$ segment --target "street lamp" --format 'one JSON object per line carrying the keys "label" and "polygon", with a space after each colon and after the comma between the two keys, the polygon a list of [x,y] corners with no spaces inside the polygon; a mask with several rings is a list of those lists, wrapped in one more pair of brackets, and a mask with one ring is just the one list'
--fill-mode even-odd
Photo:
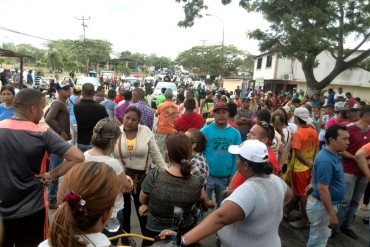
{"label": "street lamp", "polygon": [[221,71],[220,75],[221,87],[223,83],[222,84],[223,74],[223,68],[224,52],[224,22],[222,18],[216,15],[211,14],[207,13],[209,14],[206,14],[206,16],[211,16],[219,19],[222,23],[222,39],[221,56]]}

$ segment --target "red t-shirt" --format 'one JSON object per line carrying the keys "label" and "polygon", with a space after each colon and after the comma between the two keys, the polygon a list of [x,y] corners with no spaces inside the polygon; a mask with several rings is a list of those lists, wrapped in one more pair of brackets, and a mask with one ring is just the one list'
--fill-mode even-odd
{"label": "red t-shirt", "polygon": [[[370,137],[370,128],[366,131],[363,130],[359,128],[356,124],[352,123],[348,125],[347,124],[347,129],[350,135],[349,142],[350,142],[348,147],[346,151],[353,155],[362,147],[366,144],[369,143]],[[364,176],[364,175],[357,164],[356,160],[349,159],[343,156],[342,161],[343,169],[345,173],[352,174],[356,176]]]}
{"label": "red t-shirt", "polygon": [[115,99],[114,102],[117,104],[121,101],[125,99],[120,95],[118,94]]}
{"label": "red t-shirt", "polygon": [[239,126],[234,122],[229,119],[227,122],[229,125],[238,130],[239,130]]}
{"label": "red t-shirt", "polygon": [[350,105],[352,108],[355,104],[355,101],[353,97],[348,99],[347,100],[347,101]]}
{"label": "red t-shirt", "polygon": [[[268,161],[271,163],[275,170],[274,174],[277,175],[279,174],[280,170],[278,162],[273,150],[272,149],[268,149],[268,153],[269,157]],[[235,178],[233,184],[231,185],[231,189],[234,190],[240,186],[240,185],[244,183],[246,179],[237,171],[235,175]]]}
{"label": "red t-shirt", "polygon": [[186,132],[188,129],[193,128],[200,130],[204,125],[204,120],[202,115],[194,112],[190,113],[192,114],[184,114],[177,118],[176,119],[174,125],[175,125],[175,129],[178,131]]}

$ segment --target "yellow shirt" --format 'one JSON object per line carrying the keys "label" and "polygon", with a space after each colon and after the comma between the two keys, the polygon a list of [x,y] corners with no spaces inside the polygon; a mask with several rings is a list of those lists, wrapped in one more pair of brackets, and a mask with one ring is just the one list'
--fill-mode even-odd
{"label": "yellow shirt", "polygon": [[133,152],[134,147],[136,143],[136,138],[131,140],[127,139],[127,144],[128,152],[131,153]]}

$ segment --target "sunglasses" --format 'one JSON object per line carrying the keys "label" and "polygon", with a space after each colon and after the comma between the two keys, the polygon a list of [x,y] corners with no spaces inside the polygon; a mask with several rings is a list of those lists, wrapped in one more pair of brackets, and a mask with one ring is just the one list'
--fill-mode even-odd
{"label": "sunglasses", "polygon": [[266,135],[268,135],[269,131],[269,123],[265,121],[260,121],[261,126],[266,130]]}

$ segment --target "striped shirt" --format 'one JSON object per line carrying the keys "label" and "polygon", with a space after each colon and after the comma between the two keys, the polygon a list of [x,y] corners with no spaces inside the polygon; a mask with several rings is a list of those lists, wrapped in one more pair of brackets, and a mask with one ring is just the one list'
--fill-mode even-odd
{"label": "striped shirt", "polygon": [[143,125],[147,126],[148,128],[152,130],[154,118],[154,113],[152,109],[142,100],[140,101],[139,101],[130,105],[131,106],[135,106],[140,109],[141,113],[141,115],[140,124]]}

